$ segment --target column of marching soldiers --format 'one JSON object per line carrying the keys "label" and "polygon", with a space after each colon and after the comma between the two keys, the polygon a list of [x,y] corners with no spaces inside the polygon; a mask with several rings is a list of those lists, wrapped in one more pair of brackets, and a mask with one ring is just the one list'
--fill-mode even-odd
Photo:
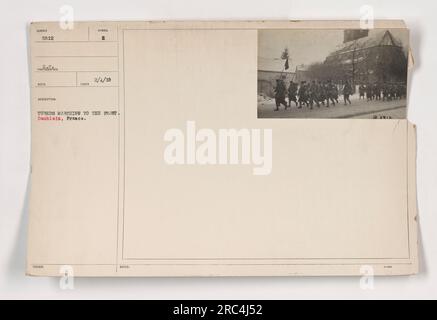
{"label": "column of marching soldiers", "polygon": [[[309,83],[302,81],[299,85],[291,79],[288,89],[282,79],[276,79],[275,95],[276,111],[278,111],[281,104],[284,105],[285,109],[290,108],[293,101],[298,109],[305,105],[311,109],[316,105],[319,109],[321,105],[328,107],[334,106],[339,103],[339,90],[337,85],[330,80],[317,82],[314,80]],[[367,99],[367,101],[379,100],[386,101],[401,99],[406,97],[406,85],[402,84],[382,84],[377,83],[373,84],[361,84],[358,89],[360,99]],[[354,91],[350,82],[346,81],[341,90],[343,97],[344,105],[352,105],[350,98]],[[285,100],[288,95],[288,102]]]}

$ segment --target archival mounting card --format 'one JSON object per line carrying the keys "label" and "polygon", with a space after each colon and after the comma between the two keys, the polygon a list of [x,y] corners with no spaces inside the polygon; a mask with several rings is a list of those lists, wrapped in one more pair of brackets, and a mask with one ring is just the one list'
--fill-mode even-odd
{"label": "archival mounting card", "polygon": [[28,275],[57,276],[68,271],[76,276],[277,276],[300,275],[405,275],[418,271],[415,172],[416,138],[415,128],[406,118],[406,104],[409,42],[407,29],[402,21],[375,21],[374,29],[361,29],[358,21],[162,22],[77,22],[72,25],[60,25],[56,22],[37,22],[30,25],[32,115],[31,187],[27,267]]}

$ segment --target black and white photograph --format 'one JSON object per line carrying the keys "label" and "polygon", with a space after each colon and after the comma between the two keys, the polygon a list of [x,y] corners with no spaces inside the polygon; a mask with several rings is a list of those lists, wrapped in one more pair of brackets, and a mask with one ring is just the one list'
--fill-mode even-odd
{"label": "black and white photograph", "polygon": [[305,30],[295,29],[286,30],[258,30],[258,47],[257,112],[258,118],[346,118],[369,119],[405,119],[407,112],[407,92],[409,37],[407,29],[348,29],[344,30],[310,29]]}

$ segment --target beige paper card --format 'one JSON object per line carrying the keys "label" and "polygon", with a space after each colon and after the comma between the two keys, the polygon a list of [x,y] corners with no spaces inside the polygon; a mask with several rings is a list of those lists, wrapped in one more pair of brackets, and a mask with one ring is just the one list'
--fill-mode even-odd
{"label": "beige paper card", "polygon": [[360,30],[359,22],[341,21],[277,22],[76,22],[72,29],[64,29],[54,22],[32,23],[30,29],[32,106],[32,168],[27,271],[29,275],[57,276],[66,272],[79,276],[276,276],[299,275],[395,275],[414,274],[418,271],[415,169],[416,139],[415,127],[406,120],[408,32],[401,21],[377,21],[373,30]]}

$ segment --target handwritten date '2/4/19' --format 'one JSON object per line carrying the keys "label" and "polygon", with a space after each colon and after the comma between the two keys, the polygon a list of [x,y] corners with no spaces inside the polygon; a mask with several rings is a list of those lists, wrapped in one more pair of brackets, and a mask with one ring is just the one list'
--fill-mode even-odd
{"label": "handwritten date '2/4/19'", "polygon": [[110,83],[112,81],[111,77],[95,77],[94,80],[95,83]]}

